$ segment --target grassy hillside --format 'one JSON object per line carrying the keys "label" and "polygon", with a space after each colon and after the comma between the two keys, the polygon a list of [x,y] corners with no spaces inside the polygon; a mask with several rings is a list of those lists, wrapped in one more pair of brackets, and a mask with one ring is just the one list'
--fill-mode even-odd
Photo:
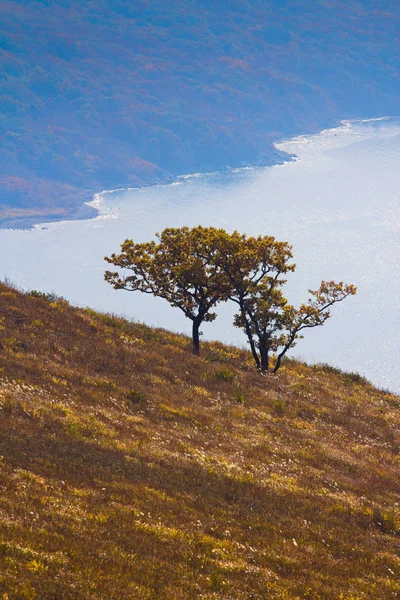
{"label": "grassy hillside", "polygon": [[400,398],[376,389],[358,375],[288,361],[277,376],[263,377],[254,372],[248,352],[216,343],[205,344],[201,359],[191,356],[189,338],[82,309],[71,308],[64,300],[26,295],[0,284],[0,598],[7,600],[102,599],[106,600],[251,599],[390,599],[400,597],[400,559],[398,554],[400,529],[398,435]]}
{"label": "grassy hillside", "polygon": [[120,0],[4,0],[1,4],[0,61],[0,219],[2,223],[21,223],[75,215],[80,205],[98,191],[128,185],[133,186],[168,179],[177,174],[283,160],[284,156],[271,145],[278,137],[316,131],[343,119],[399,114],[399,29],[400,7],[398,0],[353,0],[349,3],[342,0],[251,0],[215,2],[208,0],[138,0],[131,2]]}

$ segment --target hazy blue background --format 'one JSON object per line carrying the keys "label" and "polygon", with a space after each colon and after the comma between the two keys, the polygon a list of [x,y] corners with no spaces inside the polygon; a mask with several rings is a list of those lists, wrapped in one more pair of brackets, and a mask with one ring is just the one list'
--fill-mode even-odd
{"label": "hazy blue background", "polygon": [[98,190],[172,180],[177,174],[283,161],[273,144],[276,140],[335,126],[339,120],[397,115],[400,104],[400,50],[399,41],[400,1],[394,0],[180,0],[9,0],[1,3],[0,61],[0,225],[20,224],[80,215],[81,203]]}

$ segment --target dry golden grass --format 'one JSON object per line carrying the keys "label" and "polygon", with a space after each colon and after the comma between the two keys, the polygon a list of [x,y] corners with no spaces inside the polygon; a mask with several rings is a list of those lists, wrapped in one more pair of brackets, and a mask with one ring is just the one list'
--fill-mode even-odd
{"label": "dry golden grass", "polygon": [[202,358],[192,357],[189,338],[91,311],[73,308],[61,300],[30,296],[0,285],[0,598],[4,600],[52,600],[67,599],[142,600],[215,599],[226,600],[297,599],[380,600],[400,597],[399,397],[375,389],[361,378],[324,367],[312,367],[288,360],[277,376],[262,377],[254,371],[249,353],[217,343],[205,344]]}

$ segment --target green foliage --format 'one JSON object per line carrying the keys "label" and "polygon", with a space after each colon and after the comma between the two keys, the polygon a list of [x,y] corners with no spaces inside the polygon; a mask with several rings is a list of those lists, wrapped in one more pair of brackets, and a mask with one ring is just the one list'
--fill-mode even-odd
{"label": "green foliage", "polygon": [[117,390],[117,384],[115,381],[111,381],[107,379],[94,379],[92,384],[99,388],[110,392]]}
{"label": "green foliage", "polygon": [[352,383],[364,385],[371,383],[365,377],[356,372],[346,372],[344,376],[346,380],[347,380]]}
{"label": "green foliage", "polygon": [[400,528],[398,525],[395,513],[393,510],[388,511],[375,508],[373,515],[373,522],[383,533],[396,535],[400,534]]}
{"label": "green foliage", "polygon": [[213,373],[213,377],[215,381],[220,382],[230,382],[234,381],[235,377],[235,373],[228,369],[224,368],[225,369],[218,369]]}
{"label": "green foliage", "polygon": [[276,400],[273,406],[275,414],[280,417],[284,415],[286,406],[286,402],[282,399],[277,399],[279,400]]}
{"label": "green foliage", "polygon": [[66,301],[63,297],[56,294],[54,292],[48,293],[43,292],[35,290],[32,290],[28,293],[31,297],[43,299],[49,302]]}
{"label": "green foliage", "polygon": [[80,437],[81,433],[82,433],[81,430],[80,424],[76,422],[70,422],[69,424],[68,422],[67,429],[68,433],[73,437]]}
{"label": "green foliage", "polygon": [[129,390],[126,394],[127,399],[133,404],[145,404],[147,400],[147,397],[145,393],[141,391],[137,390]]}
{"label": "green foliage", "polygon": [[244,404],[246,399],[245,394],[242,388],[238,388],[235,392],[234,397],[234,402],[236,402],[238,404]]}
{"label": "green foliage", "polygon": [[336,367],[330,365],[325,363],[315,366],[316,369],[323,370],[324,372],[331,373],[341,376],[343,380],[349,383],[353,383],[363,385],[370,384],[369,380],[358,373],[354,372],[348,372]]}

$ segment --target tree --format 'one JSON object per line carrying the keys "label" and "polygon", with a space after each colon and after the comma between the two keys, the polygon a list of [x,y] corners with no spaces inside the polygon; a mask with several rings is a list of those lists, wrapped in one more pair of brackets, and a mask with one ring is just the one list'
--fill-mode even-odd
{"label": "tree", "polygon": [[192,322],[193,353],[200,354],[199,329],[203,321],[213,321],[217,315],[212,311],[218,303],[230,299],[239,308],[234,318],[234,324],[246,333],[255,364],[261,373],[269,372],[271,353],[276,354],[276,360],[272,370],[275,374],[280,367],[283,356],[294,346],[304,330],[323,325],[331,315],[331,306],[356,292],[355,286],[331,281],[322,283],[317,291],[309,290],[311,298],[297,309],[290,304],[282,291],[286,274],[294,271],[292,248],[288,243],[278,241],[272,236],[249,237],[236,231],[231,234],[222,229],[198,226],[191,229],[187,227],[165,229],[161,234],[157,234],[158,242],[135,243],[128,239],[121,245],[122,253],[105,258],[108,262],[133,273],[123,277],[117,272],[106,271],[105,278],[115,289],[136,290],[166,299],[171,305],[180,308]]}
{"label": "tree", "polygon": [[158,242],[135,243],[131,240],[126,240],[121,246],[121,253],[105,257],[105,261],[132,273],[124,276],[116,272],[106,271],[104,279],[116,289],[124,289],[130,291],[139,291],[166,299],[172,306],[182,310],[186,317],[192,321],[193,354],[200,354],[200,327],[203,322],[213,321],[217,316],[212,310],[219,302],[227,299],[227,278],[215,258],[219,253],[219,242],[222,230],[198,226],[191,229],[187,227],[165,229],[161,234],[156,234]]}
{"label": "tree", "polygon": [[285,305],[283,319],[282,319],[286,332],[281,338],[280,343],[282,350],[278,353],[276,363],[273,371],[275,374],[280,367],[282,358],[290,348],[294,346],[297,340],[303,337],[300,332],[306,329],[321,326],[331,317],[330,307],[334,304],[343,300],[348,296],[356,294],[357,288],[352,284],[337,283],[332,280],[328,282],[322,281],[319,289],[315,291],[309,290],[311,297],[308,301],[308,304],[302,304],[298,310],[289,305]]}
{"label": "tree", "polygon": [[224,241],[220,246],[219,265],[226,275],[229,281],[230,288],[228,292],[229,299],[238,305],[239,310],[234,319],[234,325],[243,329],[247,337],[256,366],[262,372],[268,372],[270,353],[278,349],[276,333],[281,329],[280,319],[283,309],[287,302],[280,289],[286,281],[282,276],[295,269],[295,265],[289,262],[292,257],[292,247],[286,242],[279,242],[272,236],[248,237],[235,231],[233,234],[226,234]]}
{"label": "tree", "polygon": [[332,281],[322,282],[319,289],[315,291],[309,290],[311,297],[307,304],[302,304],[298,310],[290,305],[280,289],[286,282],[284,275],[295,270],[295,264],[288,262],[293,258],[292,247],[286,242],[278,242],[273,236],[246,237],[235,232],[231,235],[226,234],[224,247],[219,259],[219,265],[228,277],[231,288],[228,294],[230,299],[238,305],[239,310],[234,319],[234,325],[244,330],[249,342],[254,361],[260,372],[268,372],[270,365],[270,356],[272,352],[277,353],[277,358],[273,370],[274,374],[280,369],[282,358],[302,336],[301,332],[305,329],[323,325],[331,317],[330,307],[348,296],[356,293],[356,286]]}

